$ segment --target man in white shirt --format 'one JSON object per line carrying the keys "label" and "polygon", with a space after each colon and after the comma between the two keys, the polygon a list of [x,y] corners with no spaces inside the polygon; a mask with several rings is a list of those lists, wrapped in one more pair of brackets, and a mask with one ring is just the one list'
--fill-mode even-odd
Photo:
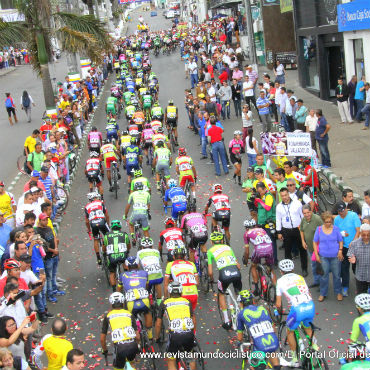
{"label": "man in white shirt", "polygon": [[245,101],[248,105],[250,109],[252,108],[251,104],[253,103],[254,106],[258,113],[258,110],[256,104],[256,100],[254,94],[254,85],[253,80],[252,82],[247,74],[244,78],[243,87],[243,93],[245,100]]}
{"label": "man in white shirt", "polygon": [[307,268],[307,253],[302,245],[299,228],[303,215],[301,202],[296,199],[292,200],[286,187],[280,190],[280,196],[282,200],[276,207],[276,228],[278,239],[283,241],[283,247],[285,251],[285,259],[292,259],[292,250],[296,248],[299,253],[300,257],[302,272],[302,276],[306,277],[308,275]]}
{"label": "man in white shirt", "polygon": [[35,211],[35,207],[33,206],[34,200],[34,196],[31,192],[27,192],[24,196],[24,200],[23,204],[18,203],[18,206],[16,214],[16,227],[23,226],[24,218],[25,214],[29,212],[33,212]]}
{"label": "man in white shirt", "polygon": [[210,98],[210,101],[216,103],[216,91],[214,87],[212,86],[211,82],[207,82],[207,93]]}
{"label": "man in white shirt", "polygon": [[311,211],[313,211],[314,205],[314,203],[312,199],[306,194],[301,190],[298,190],[297,187],[295,179],[291,178],[287,178],[287,188],[289,192],[289,195],[292,200],[298,200],[300,201],[302,205],[308,204],[311,208]]}
{"label": "man in white shirt", "polygon": [[190,74],[191,82],[191,89],[195,89],[194,88],[198,83],[198,66],[193,57],[191,56],[189,59],[188,69]]}
{"label": "man in white shirt", "polygon": [[365,216],[370,216],[370,190],[366,190],[364,193],[364,202],[362,208],[362,218],[367,217]]}

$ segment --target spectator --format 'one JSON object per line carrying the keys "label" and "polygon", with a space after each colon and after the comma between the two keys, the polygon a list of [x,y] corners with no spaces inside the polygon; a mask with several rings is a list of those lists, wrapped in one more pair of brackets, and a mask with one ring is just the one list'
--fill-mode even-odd
{"label": "spectator", "polygon": [[280,203],[281,201],[280,190],[283,188],[287,188],[287,180],[285,176],[285,172],[283,168],[276,168],[274,171],[274,176],[271,178],[275,180],[275,184],[277,191],[278,199]]}
{"label": "spectator", "polygon": [[344,259],[341,264],[341,274],[342,282],[343,296],[347,297],[348,295],[350,271],[349,270],[350,264],[348,260],[347,255],[348,249],[350,244],[353,240],[358,238],[360,234],[360,230],[361,222],[358,216],[353,212],[348,210],[345,203],[341,202],[338,206],[338,213],[339,215],[335,217],[334,222],[334,226],[338,227],[342,235],[343,239],[343,250],[342,254]]}
{"label": "spectator", "polygon": [[245,74],[248,75],[249,79],[253,84],[255,86],[257,82],[258,78],[258,73],[255,71],[253,69],[251,65],[247,65],[245,68],[246,70]]}
{"label": "spectator", "polygon": [[11,227],[12,228],[14,228],[15,224],[15,215],[17,208],[16,202],[12,193],[6,191],[5,189],[5,185],[3,181],[0,181],[0,213],[2,213],[5,218],[5,223]]}
{"label": "spectator", "polygon": [[26,90],[24,90],[20,100],[21,109],[25,111],[27,118],[27,122],[30,123],[31,121],[31,115],[32,105],[35,106],[34,102],[32,98],[28,93]]}
{"label": "spectator", "polygon": [[364,193],[364,202],[362,208],[362,218],[369,216],[370,216],[370,190],[366,190]]}
{"label": "spectator", "polygon": [[27,157],[27,166],[29,170],[29,174],[30,173],[35,170],[36,171],[40,171],[44,158],[44,154],[42,151],[42,144],[40,143],[36,143],[35,147],[35,151],[30,153]]}
{"label": "spectator", "polygon": [[239,68],[237,65],[234,69],[232,76],[233,77],[231,78],[236,80],[238,84],[241,84],[243,79],[243,73]]}
{"label": "spectator", "polygon": [[242,115],[241,106],[241,89],[240,85],[236,79],[233,79],[231,88],[232,94],[232,99],[234,104],[235,114],[237,118]]}
{"label": "spectator", "polygon": [[45,166],[42,166],[41,168],[39,180],[44,185],[46,197],[52,202],[53,198],[53,192],[52,188],[53,184],[51,179],[49,175],[48,177],[49,168]]}
{"label": "spectator", "polygon": [[300,232],[302,243],[303,248],[308,252],[309,257],[311,261],[311,265],[313,276],[313,283],[309,287],[311,288],[320,286],[320,275],[317,274],[316,265],[316,260],[312,260],[312,256],[314,252],[313,245],[313,241],[315,233],[317,228],[323,225],[323,221],[319,215],[313,213],[309,205],[304,205],[302,208],[303,217],[300,226]]}
{"label": "spectator", "polygon": [[256,157],[258,153],[258,143],[256,139],[253,135],[253,128],[249,127],[247,131],[247,136],[245,140],[246,154],[247,152],[248,162],[248,166],[252,166],[256,164]]}
{"label": "spectator", "polygon": [[355,97],[354,95],[355,108],[356,114],[355,119],[357,122],[361,122],[362,116],[362,112],[361,112],[364,106],[365,94],[365,84],[366,80],[364,75],[363,75],[360,81],[357,82],[356,86]]}
{"label": "spectator", "polygon": [[348,259],[351,264],[356,264],[355,274],[356,286],[356,294],[367,293],[370,288],[370,224],[363,224],[360,228],[360,237],[357,239],[351,242],[348,250],[347,255]]}
{"label": "spectator", "polygon": [[207,94],[209,97],[211,102],[216,103],[216,90],[214,86],[213,87],[212,82],[207,82]]}
{"label": "spectator", "polygon": [[282,86],[286,85],[285,84],[285,72],[284,65],[279,62],[281,61],[277,60],[276,63],[276,68],[274,68],[274,74],[276,77],[276,82],[277,82]]}
{"label": "spectator", "polygon": [[[207,90],[203,81],[199,81],[195,90],[195,94],[199,99],[199,97],[204,98],[207,94]],[[205,96],[200,96],[202,94]]]}
{"label": "spectator", "polygon": [[357,201],[354,199],[353,190],[349,188],[342,191],[342,200],[335,203],[333,207],[332,212],[334,216],[339,214],[338,211],[339,206],[344,202],[348,210],[353,212],[357,214],[360,218],[362,212],[361,208]]}
{"label": "spectator", "polygon": [[248,104],[244,104],[242,110],[242,127],[243,137],[243,141],[246,142],[246,138],[248,135],[248,129],[253,127],[252,118],[252,112],[249,108],[249,106]]}
{"label": "spectator", "polygon": [[243,182],[242,187],[242,191],[247,194],[246,200],[247,202],[248,207],[252,217],[257,221],[257,208],[255,205],[252,197],[253,193],[253,184],[255,180],[254,175],[254,171],[252,167],[248,167],[247,170],[247,175]]}
{"label": "spectator", "polygon": [[225,148],[222,139],[222,135],[224,131],[222,128],[216,125],[216,118],[211,116],[210,120],[211,126],[208,130],[207,134],[209,143],[211,144],[212,154],[213,159],[215,167],[216,176],[221,176],[221,171],[219,161],[220,158],[225,175],[229,173],[227,164]]}
{"label": "spectator", "polygon": [[[35,170],[31,172],[31,178],[24,186],[23,191],[26,192],[30,190],[33,187],[36,187],[41,189],[45,192],[46,190],[42,182],[39,180],[40,176],[40,172]],[[32,186],[31,185],[32,183]]]}
{"label": "spectator", "polygon": [[227,70],[227,68],[225,67],[223,67],[222,72],[219,76],[219,80],[221,85],[223,85],[223,82],[228,81],[229,77]]}
{"label": "spectator", "polygon": [[310,132],[312,150],[313,148],[317,154],[316,137],[316,131],[318,119],[316,115],[316,111],[314,109],[310,109],[309,114],[306,116],[305,121],[306,132]]}
{"label": "spectator", "polygon": [[24,153],[26,156],[26,157],[35,150],[35,147],[37,142],[36,138],[39,138],[40,134],[40,132],[37,128],[36,130],[33,130],[32,134],[26,138],[24,145]]}
{"label": "spectator", "polygon": [[282,201],[276,206],[276,229],[279,240],[282,240],[286,259],[292,259],[292,252],[294,249],[299,252],[303,277],[308,276],[307,267],[307,252],[303,248],[300,235],[299,227],[303,218],[302,209],[302,204],[296,199],[292,200],[290,197],[289,192],[287,188],[283,188],[280,190],[280,194]]}
{"label": "spectator", "polygon": [[264,89],[260,91],[260,96],[257,100],[256,104],[257,104],[258,113],[262,123],[262,131],[265,132],[270,132],[271,130],[271,120],[270,113],[269,109],[270,103],[269,99],[266,98]]}
{"label": "spectator", "polygon": [[257,109],[256,100],[254,94],[254,84],[252,80],[251,81],[248,75],[246,75],[244,79],[243,86],[243,93],[246,104],[251,108],[251,104],[252,102],[254,106],[257,111]]}
{"label": "spectator", "polygon": [[200,159],[206,159],[207,157],[207,138],[205,134],[205,130],[207,123],[207,117],[209,120],[208,112],[205,112],[203,115],[201,111],[198,114],[198,130],[200,137],[202,149],[202,155]]}
{"label": "spectator", "polygon": [[286,114],[286,106],[288,98],[288,96],[286,92],[286,88],[281,86],[279,94],[276,94],[276,100],[279,101],[280,114],[281,118],[281,124],[284,128],[285,130],[289,132],[289,127]]}
{"label": "spectator", "polygon": [[8,114],[8,116],[9,122],[12,127],[13,123],[11,115],[13,114],[15,122],[16,124],[18,121],[16,113],[16,107],[14,104],[13,98],[12,98],[10,93],[5,93],[6,98],[5,101],[5,107]]}
{"label": "spectator", "polygon": [[34,201],[34,196],[35,195],[30,192],[26,192],[24,196],[24,203],[19,205],[17,209],[16,216],[16,227],[23,226],[24,222],[25,215],[30,212],[35,212],[35,206],[33,205]]}
{"label": "spectator", "polygon": [[348,86],[349,102],[349,108],[350,114],[352,119],[354,119],[356,115],[355,95],[356,91],[357,79],[357,76],[355,75],[353,75],[347,86]]}
{"label": "spectator", "polygon": [[315,138],[319,145],[321,155],[322,167],[325,168],[330,168],[331,166],[330,155],[328,147],[328,143],[329,139],[328,133],[331,127],[331,125],[327,123],[327,122],[323,114],[321,109],[316,110],[316,114],[318,118],[318,123],[316,129]]}
{"label": "spectator", "polygon": [[333,276],[333,286],[334,292],[337,296],[338,302],[343,300],[341,279],[340,278],[340,272],[341,262],[343,259],[343,239],[341,234],[339,228],[333,225],[332,213],[327,212],[323,212],[321,216],[324,225],[318,227],[315,232],[313,244],[316,262],[321,263],[323,271],[323,275],[320,280],[320,295],[317,301],[322,302],[327,297],[329,284],[329,273],[331,272]]}
{"label": "spectator", "polygon": [[85,361],[84,354],[81,350],[77,349],[73,349],[68,352],[66,360],[66,365],[61,369],[64,370],[81,370],[85,368]]}
{"label": "spectator", "polygon": [[190,73],[191,85],[191,89],[195,89],[194,88],[198,83],[198,66],[193,57],[191,56],[189,59],[188,69]]}
{"label": "spectator", "polygon": [[6,224],[4,214],[4,212],[0,210],[0,255],[2,255],[4,253],[6,245],[8,244],[10,237],[10,233],[12,229],[12,227]]}
{"label": "spectator", "polygon": [[313,211],[314,207],[314,203],[312,199],[302,190],[298,189],[297,188],[296,182],[294,178],[288,178],[287,181],[287,188],[289,192],[290,197],[293,201],[295,199],[301,202],[302,205],[309,205],[312,211]]}
{"label": "spectator", "polygon": [[223,120],[225,120],[227,115],[228,120],[229,118],[230,120],[230,102],[232,98],[232,91],[230,86],[229,86],[227,81],[224,81],[221,88],[218,91],[218,96],[220,97],[222,108],[221,112]]}
{"label": "spectator", "polygon": [[218,114],[216,102],[212,102],[210,96],[207,95],[206,98],[205,110],[208,114],[209,115],[215,115],[213,116],[218,117]]}
{"label": "spectator", "polygon": [[48,363],[47,370],[61,370],[67,361],[67,356],[68,352],[74,348],[71,342],[65,338],[67,327],[65,320],[61,318],[55,318],[52,324],[52,334],[48,334],[43,337],[41,341],[35,349],[33,353],[32,361],[39,369],[43,369],[44,367],[41,362],[41,357],[44,351],[47,357]]}
{"label": "spectator", "polygon": [[338,78],[338,85],[335,90],[335,92],[337,99],[338,110],[341,118],[342,124],[345,123],[353,123],[353,122],[349,109],[348,101],[349,97],[349,91],[348,86],[344,83],[342,78]]}
{"label": "spectator", "polygon": [[294,117],[297,123],[297,129],[302,130],[300,131],[305,131],[304,127],[305,125],[306,119],[308,112],[307,108],[303,105],[303,101],[302,99],[298,99],[297,102],[297,109]]}
{"label": "spectator", "polygon": [[0,351],[0,361],[4,369],[27,370],[31,370],[27,362],[20,357],[16,356],[13,356],[12,352],[5,348],[1,348]]}
{"label": "spectator", "polygon": [[366,118],[364,128],[363,126],[362,130],[367,130],[369,129],[370,121],[370,85],[368,82],[366,83],[365,84],[366,98],[366,102],[364,107],[362,108],[361,113],[364,114],[365,114]]}

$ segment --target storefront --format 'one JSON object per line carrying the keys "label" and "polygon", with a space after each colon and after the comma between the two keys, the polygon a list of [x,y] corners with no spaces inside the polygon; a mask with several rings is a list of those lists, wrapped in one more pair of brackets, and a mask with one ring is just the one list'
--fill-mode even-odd
{"label": "storefront", "polygon": [[352,2],[338,5],[338,31],[343,32],[344,46],[344,51],[346,62],[345,69],[349,80],[352,75],[356,75],[358,79],[367,74],[368,79],[370,76],[370,2],[367,0],[356,0]]}
{"label": "storefront", "polygon": [[338,77],[346,77],[344,54],[343,34],[338,31],[338,22],[336,1],[330,0],[314,1],[316,0],[293,0],[294,11],[295,27],[297,41],[298,69],[299,79],[301,86],[323,99],[327,100],[334,97],[337,84]]}

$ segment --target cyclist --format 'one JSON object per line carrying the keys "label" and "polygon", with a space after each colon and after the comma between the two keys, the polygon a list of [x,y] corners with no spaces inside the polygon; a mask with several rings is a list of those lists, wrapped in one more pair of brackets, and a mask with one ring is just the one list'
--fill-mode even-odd
{"label": "cyclist", "polygon": [[98,153],[94,151],[90,151],[90,158],[86,161],[85,170],[85,174],[88,180],[89,184],[89,191],[92,192],[93,190],[93,184],[95,180],[95,182],[101,196],[103,196],[102,175],[104,174],[104,170]]}
{"label": "cyclist", "polygon": [[160,233],[158,250],[159,250],[161,257],[162,255],[163,246],[165,243],[168,251],[167,256],[167,261],[169,262],[173,261],[173,256],[172,252],[177,248],[184,248],[185,246],[183,239],[182,231],[180,228],[176,227],[176,223],[174,219],[167,217],[164,222],[166,228]]}
{"label": "cyclist", "polygon": [[194,256],[195,250],[199,244],[200,245],[201,251],[204,255],[205,260],[208,257],[206,256],[207,250],[206,243],[208,239],[207,221],[204,215],[197,213],[186,213],[182,218],[180,227],[184,230],[186,238],[187,243],[186,243],[189,249],[189,260],[194,262]]}
{"label": "cyclist", "polygon": [[126,170],[128,177],[128,190],[130,191],[131,178],[134,171],[140,169],[140,168],[142,164],[142,153],[140,148],[137,144],[137,140],[135,137],[131,137],[130,142],[130,146],[126,147],[124,150],[122,157],[123,163],[126,168]]}
{"label": "cyclist", "polygon": [[304,167],[304,173],[305,177],[303,181],[302,180],[300,184],[304,191],[304,187],[312,187],[312,178],[313,176],[313,181],[315,192],[319,187],[319,180],[317,172],[311,165],[311,158],[307,157],[302,157],[300,160],[302,163]]}
{"label": "cyclist", "polygon": [[272,325],[272,321],[266,309],[262,305],[256,306],[253,301],[253,295],[248,290],[244,290],[239,293],[237,300],[239,302],[241,311],[239,313],[237,319],[237,332],[238,348],[242,343],[244,330],[248,330],[249,335],[253,343],[251,351],[260,351],[264,353],[275,354],[268,357],[274,370],[280,370],[281,366],[279,362],[279,358],[276,352],[279,347],[279,341]]}
{"label": "cyclist", "polygon": [[236,177],[238,177],[238,185],[242,186],[241,179],[241,171],[242,163],[241,154],[245,152],[244,147],[244,143],[242,139],[241,140],[242,135],[242,131],[238,130],[234,131],[234,138],[230,141],[229,146],[230,161],[232,162],[235,168],[233,178],[236,183]]}
{"label": "cyclist", "polygon": [[[117,149],[115,145],[106,141],[103,141],[103,145],[100,150],[101,154],[100,159],[104,161],[105,167],[107,171],[107,176],[110,188],[109,187],[109,191],[113,192],[113,189],[111,181],[111,170],[110,170],[112,161],[113,162],[117,162],[120,154]],[[121,177],[119,173],[119,167],[117,166],[118,175],[118,179],[122,178]]]}
{"label": "cyclist", "polygon": [[167,137],[163,132],[164,132],[163,127],[158,127],[157,132],[152,138],[154,151],[155,150],[159,141],[163,141],[170,150],[171,150],[171,146]]}
{"label": "cyclist", "polygon": [[95,192],[87,193],[88,203],[85,207],[85,222],[89,236],[91,233],[94,240],[94,248],[96,255],[98,266],[102,264],[99,248],[100,244],[99,241],[101,232],[104,235],[109,232],[109,215],[107,210],[103,202],[101,201],[99,193]]}
{"label": "cyclist", "polygon": [[139,313],[144,314],[145,320],[145,324],[147,331],[149,340],[153,339],[152,328],[152,316],[150,310],[149,294],[147,290],[148,282],[148,273],[143,270],[138,270],[139,260],[134,256],[128,256],[125,262],[125,266],[127,267],[128,271],[122,273],[118,282],[118,291],[124,291],[128,309],[136,318]]}
{"label": "cyclist", "polygon": [[[164,316],[168,318],[169,337],[167,346],[165,351],[171,353],[184,352],[182,351],[191,352],[194,346],[195,340],[196,321],[195,316],[189,301],[181,296],[182,292],[182,287],[180,283],[176,282],[173,282],[168,285],[168,293],[170,297],[162,302],[159,309],[159,314],[155,324],[155,340],[158,341]],[[168,370],[177,370],[176,362],[175,358],[168,358]],[[196,370],[196,365],[195,360],[191,360],[190,365],[190,370]]]}
{"label": "cyclist", "polygon": [[133,192],[135,187],[135,184],[139,182],[143,184],[143,190],[149,192],[151,195],[151,186],[149,180],[145,177],[143,176],[142,169],[139,168],[138,170],[134,170],[134,178],[131,182],[131,192]]}
{"label": "cyclist", "polygon": [[120,143],[121,155],[123,155],[123,152],[126,147],[130,146],[131,137],[128,132],[128,130],[124,130],[120,138]]}
{"label": "cyclist", "polygon": [[117,97],[115,97],[113,92],[112,92],[110,97],[108,97],[106,104],[106,113],[109,117],[110,113],[115,118],[118,110],[118,101]]}
{"label": "cyclist", "polygon": [[112,143],[114,138],[116,141],[116,143],[118,143],[119,131],[119,126],[115,118],[110,118],[107,123],[106,126],[106,130],[107,140]]}
{"label": "cyclist", "polygon": [[137,329],[136,321],[132,314],[128,310],[124,309],[124,305],[125,299],[123,293],[116,292],[110,295],[109,299],[112,309],[104,316],[102,326],[100,338],[103,356],[108,356],[108,351],[106,341],[107,334],[110,326],[114,348],[113,363],[114,369],[125,369],[127,360],[132,366],[136,356],[139,352],[138,342],[140,341],[139,331]]}
{"label": "cyclist", "polygon": [[111,232],[107,233],[104,237],[103,255],[107,260],[108,267],[110,274],[110,284],[114,292],[116,291],[116,270],[117,266],[124,263],[131,247],[129,238],[126,232],[122,231],[122,223],[118,220],[111,220]]}
{"label": "cyclist", "polygon": [[[288,259],[284,259],[279,262],[278,266],[281,273],[282,277],[277,280],[276,289],[276,306],[278,311],[281,312],[282,302],[282,295],[284,294],[290,307],[290,311],[287,317],[286,323],[287,329],[287,340],[292,353],[292,360],[288,366],[293,367],[298,367],[299,365],[296,350],[297,343],[293,332],[301,325],[308,336],[312,336],[312,330],[310,324],[313,323],[315,312],[315,306],[307,285],[303,277],[293,272],[294,268],[294,262]],[[313,348],[318,351],[318,348],[315,337],[313,337]]]}
{"label": "cyclist", "polygon": [[148,83],[148,86],[149,92],[153,99],[156,100],[158,99],[158,88],[157,84],[154,80],[150,80]]}
{"label": "cyclist", "polygon": [[148,91],[141,96],[142,101],[142,105],[145,117],[148,117],[150,121],[150,114],[153,101],[153,98]]}
{"label": "cyclist", "polygon": [[94,151],[98,153],[100,153],[100,149],[102,144],[103,139],[101,131],[100,133],[94,125],[88,135],[88,146],[90,151]]}
{"label": "cyclist", "polygon": [[145,116],[143,112],[141,111],[136,111],[133,115],[132,119],[134,123],[138,126],[140,132],[142,131],[144,122],[145,122]]}
{"label": "cyclist", "polygon": [[[362,333],[367,343],[367,348],[369,347],[370,339],[370,294],[364,293],[358,294],[355,298],[355,303],[357,311],[360,316],[353,321],[352,330],[350,340],[353,343],[357,343],[360,333]],[[369,351],[369,349],[366,350]]]}
{"label": "cyclist", "polygon": [[138,143],[138,141],[140,137],[139,127],[131,120],[129,125],[128,127],[128,131],[130,138],[136,138]]}
{"label": "cyclist", "polygon": [[131,97],[131,100],[129,104],[125,106],[125,115],[128,122],[130,122],[133,116],[136,111],[136,109],[135,105],[132,104],[133,99]]}
{"label": "cyclist", "polygon": [[210,206],[213,205],[214,207],[214,211],[212,214],[212,224],[215,229],[218,225],[218,221],[222,221],[222,226],[225,231],[225,235],[230,242],[230,234],[229,230],[231,213],[229,199],[227,195],[223,194],[223,190],[222,185],[216,183],[213,187],[213,196],[210,197],[204,211],[205,214],[207,214]]}
{"label": "cyclist", "polygon": [[160,107],[158,102],[156,101],[153,105],[152,109],[151,110],[151,116],[153,120],[157,120],[161,122],[163,122],[163,118],[164,114],[163,109]]}
{"label": "cyclist", "polygon": [[137,182],[134,187],[134,192],[129,195],[128,202],[125,209],[125,213],[123,217],[124,220],[127,219],[131,204],[133,209],[131,215],[129,222],[129,227],[131,239],[134,245],[136,244],[135,236],[134,231],[134,223],[139,222],[142,228],[145,237],[149,237],[149,232],[150,206],[150,201],[151,197],[149,193],[143,190],[143,185],[141,182]]}
{"label": "cyclist", "polygon": [[153,239],[144,237],[141,241],[141,250],[139,250],[137,254],[137,258],[142,269],[148,273],[148,290],[150,293],[152,285],[156,292],[157,301],[157,305],[160,305],[161,302],[162,292],[163,272],[161,266],[160,259],[160,255],[159,251],[153,248]]}
{"label": "cyclist", "polygon": [[172,129],[174,133],[175,141],[176,146],[178,146],[178,136],[177,129],[178,113],[178,109],[174,104],[172,99],[168,100],[168,105],[165,111],[165,122],[168,132],[172,131],[170,130]]}
{"label": "cyclist", "polygon": [[187,203],[186,196],[182,188],[178,187],[176,179],[170,179],[168,182],[168,188],[165,193],[164,200],[164,206],[167,207],[168,202],[171,201],[172,205],[172,210],[171,215],[174,220],[178,219],[180,213],[184,213],[187,209]]}
{"label": "cyclist", "polygon": [[255,221],[252,217],[244,221],[244,226],[246,230],[243,237],[245,246],[243,258],[243,263],[247,266],[250,253],[250,243],[253,247],[253,252],[251,258],[251,272],[253,280],[252,292],[255,296],[259,296],[258,281],[257,265],[261,263],[261,259],[264,258],[268,267],[271,271],[271,274],[273,282],[276,286],[276,275],[274,274],[273,267],[274,262],[273,249],[272,241],[267,233],[264,229],[257,226]]}
{"label": "cyclist", "polygon": [[164,142],[160,140],[157,142],[157,146],[154,151],[152,167],[155,168],[157,189],[159,192],[160,188],[160,173],[162,172],[167,185],[168,180],[170,177],[170,169],[172,162],[171,151],[166,147],[164,147]]}
{"label": "cyclist", "polygon": [[176,172],[179,176],[180,187],[184,189],[186,181],[191,185],[191,189],[194,201],[196,203],[195,192],[195,184],[197,177],[196,170],[192,158],[188,156],[185,148],[179,148],[178,153],[179,156],[177,157],[175,162],[176,166]]}
{"label": "cyclist", "polygon": [[126,107],[129,106],[129,105],[131,101],[131,97],[134,96],[132,92],[128,91],[126,91],[123,93],[123,97]]}
{"label": "cyclist", "polygon": [[168,263],[166,267],[165,273],[164,286],[165,298],[169,296],[166,294],[170,280],[177,282],[181,284],[183,289],[182,293],[182,297],[187,299],[191,303],[193,311],[195,310],[197,304],[198,298],[198,292],[197,285],[199,284],[199,280],[197,270],[195,264],[192,262],[185,260],[186,250],[185,248],[174,248],[173,253],[174,261]]}
{"label": "cyclist", "polygon": [[221,244],[223,240],[223,234],[217,231],[211,233],[210,237],[212,246],[207,252],[208,264],[208,272],[211,283],[213,281],[213,272],[212,263],[215,262],[216,266],[219,271],[219,275],[217,284],[218,290],[219,307],[223,314],[224,322],[221,326],[226,329],[231,329],[231,322],[227,310],[225,295],[227,288],[232,282],[236,295],[240,292],[242,288],[240,265],[237,260],[233,251],[227,244]]}
{"label": "cyclist", "polygon": [[162,124],[160,120],[154,120],[150,122],[150,125],[155,134],[159,133],[158,132],[158,129],[161,128],[162,128]]}
{"label": "cyclist", "polygon": [[150,163],[149,154],[149,150],[152,146],[152,138],[154,134],[154,132],[150,124],[151,123],[145,123],[144,128],[141,134],[141,145],[143,149],[145,155],[147,159],[146,164],[148,165],[152,163]]}

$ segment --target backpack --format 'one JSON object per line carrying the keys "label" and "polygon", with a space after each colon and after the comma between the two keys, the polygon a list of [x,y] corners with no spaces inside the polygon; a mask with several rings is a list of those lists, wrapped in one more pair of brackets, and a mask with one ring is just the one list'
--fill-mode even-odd
{"label": "backpack", "polygon": [[30,103],[30,99],[28,95],[27,96],[26,98],[22,98],[22,103],[23,107],[27,108],[29,107],[31,102]]}
{"label": "backpack", "polygon": [[5,101],[5,104],[6,108],[11,108],[13,106],[12,101],[13,100],[9,97],[7,97]]}
{"label": "backpack", "polygon": [[[27,165],[27,158],[28,158],[27,156],[24,164],[24,170],[27,174],[31,174],[32,171],[31,171]],[[33,166],[34,152],[31,153],[32,157],[32,160],[30,161],[32,166]]]}

